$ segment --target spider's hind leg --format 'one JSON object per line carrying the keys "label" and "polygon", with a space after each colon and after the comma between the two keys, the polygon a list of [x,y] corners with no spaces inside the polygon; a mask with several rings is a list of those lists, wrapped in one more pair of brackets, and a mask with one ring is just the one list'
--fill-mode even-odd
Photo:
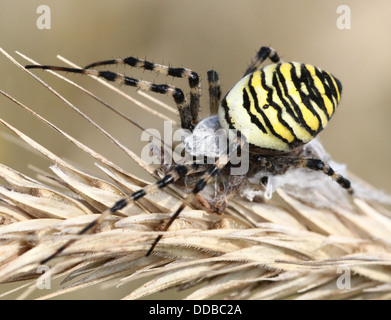
{"label": "spider's hind leg", "polygon": [[244,73],[243,77],[257,70],[264,61],[268,58],[274,63],[278,63],[282,61],[277,53],[273,48],[269,47],[261,47],[260,49],[252,60],[250,64]]}
{"label": "spider's hind leg", "polygon": [[351,186],[351,182],[346,178],[339,174],[325,162],[319,159],[307,158],[284,158],[285,165],[286,163],[293,167],[310,169],[315,171],[319,171],[328,176],[338,183],[341,187],[347,190],[349,194],[353,194],[353,190]]}
{"label": "spider's hind leg", "polygon": [[221,92],[218,75],[216,71],[215,70],[211,70],[207,72],[209,88],[209,95],[210,111],[210,115],[214,115],[217,114],[220,101],[221,97]]}
{"label": "spider's hind leg", "polygon": [[349,194],[353,194],[353,190],[351,186],[351,182],[346,178],[339,174],[334,171],[329,165],[318,159],[300,159],[302,160],[298,162],[303,168],[307,168],[312,170],[319,171],[329,176],[335,181],[343,188],[347,190]]}

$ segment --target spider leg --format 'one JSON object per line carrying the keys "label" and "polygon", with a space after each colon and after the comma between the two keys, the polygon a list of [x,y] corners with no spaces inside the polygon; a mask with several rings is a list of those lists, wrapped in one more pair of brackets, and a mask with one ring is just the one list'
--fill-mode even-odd
{"label": "spider leg", "polygon": [[351,182],[348,179],[337,173],[327,164],[320,159],[298,158],[285,158],[286,162],[295,167],[307,168],[315,171],[319,171],[326,175],[330,177],[335,181],[343,188],[347,190],[349,194],[353,194],[353,190],[351,186]]}
{"label": "spider leg", "polygon": [[151,62],[133,57],[128,57],[126,58],[121,58],[96,62],[88,65],[83,69],[90,69],[97,66],[108,65],[112,65],[125,64],[134,67],[152,71],[161,74],[169,75],[174,77],[181,78],[187,78],[189,83],[190,91],[190,110],[193,127],[198,123],[198,115],[200,108],[201,85],[198,74],[190,69],[184,68],[175,68]]}
{"label": "spider leg", "polygon": [[[189,170],[186,166],[179,165],[161,179],[154,184],[150,185],[131,194],[123,198],[118,201],[110,208],[101,213],[100,216],[91,222],[76,234],[78,235],[82,235],[88,232],[90,232],[99,225],[100,225],[102,221],[110,215],[115,213],[115,212],[124,208],[131,202],[136,201],[145,196],[159,189],[161,189],[173,183],[179,179],[185,177],[193,169]],[[41,261],[40,264],[45,264],[49,261],[57,256],[76,241],[78,240],[76,238],[70,240],[60,247],[51,255]]]}
{"label": "spider leg", "polygon": [[100,71],[88,69],[82,69],[63,67],[40,65],[26,65],[25,69],[35,69],[52,70],[76,73],[96,76],[101,77],[107,80],[121,84],[138,88],[145,91],[150,91],[162,94],[167,94],[172,96],[177,106],[180,116],[182,128],[190,129],[193,128],[191,113],[191,109],[188,103],[182,90],[172,85],[166,84],[158,84],[125,76],[121,74],[109,71]]}
{"label": "spider leg", "polygon": [[269,47],[261,47],[260,49],[252,60],[244,73],[243,77],[253,72],[258,69],[263,62],[268,58],[274,63],[278,63],[282,61],[277,53],[273,48]]}
{"label": "spider leg", "polygon": [[[237,135],[230,144],[229,149],[229,153],[225,153],[219,158],[216,161],[201,177],[196,183],[193,189],[190,194],[186,197],[178,209],[174,213],[171,217],[169,221],[165,224],[162,230],[163,232],[167,231],[172,224],[180,214],[187,205],[196,197],[198,193],[202,191],[205,187],[213,178],[217,174],[221,171],[230,160],[232,155],[238,148],[242,147],[244,141]],[[156,246],[163,236],[161,233],[154,241],[151,246],[146,255],[149,256],[153,251]]]}
{"label": "spider leg", "polygon": [[209,93],[210,111],[210,115],[212,115],[217,114],[218,108],[220,101],[221,96],[221,92],[218,75],[216,71],[215,70],[211,70],[207,72],[209,88]]}
{"label": "spider leg", "polygon": [[351,182],[347,179],[341,175],[335,172],[330,166],[319,159],[301,159],[298,161],[298,165],[304,168],[313,169],[311,170],[320,171],[329,176],[334,180],[342,187],[346,189],[349,193],[349,194],[353,194],[353,190],[351,186]]}
{"label": "spider leg", "polygon": [[[162,230],[163,232],[167,231],[172,224],[183,210],[200,191],[202,191],[209,182],[218,172],[226,163],[216,164],[212,165],[204,175],[198,181],[192,191],[185,199],[180,206],[174,213],[171,217],[169,221],[165,224]],[[163,236],[161,233],[154,241],[147,253],[146,256],[149,256],[153,251],[156,246]]]}

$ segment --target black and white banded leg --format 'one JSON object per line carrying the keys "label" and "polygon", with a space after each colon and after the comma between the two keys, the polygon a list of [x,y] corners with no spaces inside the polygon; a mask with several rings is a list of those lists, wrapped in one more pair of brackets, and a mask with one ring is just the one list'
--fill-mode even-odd
{"label": "black and white banded leg", "polygon": [[207,72],[207,73],[209,88],[209,95],[210,111],[210,115],[214,115],[217,114],[220,101],[221,97],[221,92],[218,75],[216,71],[215,70],[211,70]]}
{"label": "black and white banded leg", "polygon": [[267,170],[271,172],[275,171],[275,165],[281,164],[282,166],[287,165],[294,168],[304,168],[316,171],[319,171],[328,176],[339,184],[343,188],[347,190],[349,194],[353,194],[353,190],[351,186],[351,182],[346,178],[339,174],[332,168],[326,163],[319,159],[306,158],[282,157],[277,157],[270,159],[263,157],[259,157],[258,164],[265,168]]}
{"label": "black and white banded leg", "polygon": [[[95,228],[100,225],[102,221],[110,215],[126,207],[130,203],[138,200],[148,194],[158,189],[162,189],[180,179],[197,170],[197,164],[193,163],[189,170],[188,166],[179,165],[161,179],[155,183],[137,191],[118,201],[112,207],[101,213],[101,215],[83,228],[77,235],[82,235],[92,231]],[[219,171],[223,169],[230,159],[231,154],[224,154],[206,171],[196,183],[192,191],[184,200],[165,225],[161,231],[163,232],[167,231],[186,206],[189,205],[193,198],[204,189],[207,184],[212,180]],[[49,261],[57,256],[76,241],[78,240],[76,238],[70,240],[60,247],[51,255],[40,262],[41,264],[45,264]],[[231,153],[236,152],[237,148],[241,147],[241,141],[238,136],[230,145]],[[154,249],[163,236],[161,233],[154,241],[146,254],[147,257],[152,253]]]}
{"label": "black and white banded leg", "polygon": [[[208,168],[208,170],[203,173],[201,177],[196,183],[193,189],[190,194],[186,197],[180,206],[171,217],[169,221],[165,225],[162,230],[163,233],[168,230],[171,225],[183,210],[196,196],[200,192],[208,185],[211,181],[227,164],[230,160],[232,156],[237,150],[243,146],[243,141],[240,136],[236,136],[230,143],[228,150],[231,152],[228,154],[224,154],[216,160],[214,164]],[[153,251],[156,246],[163,236],[161,233],[154,241],[146,255],[149,256]]]}
{"label": "black and white banded leg", "polygon": [[[120,83],[124,85],[132,86],[142,90],[171,95],[174,99],[178,109],[181,121],[181,127],[192,130],[198,122],[198,115],[200,107],[200,100],[201,90],[199,78],[197,73],[189,69],[183,68],[174,68],[131,57],[123,59],[116,59],[97,62],[89,65],[83,69],[63,67],[43,65],[27,65],[26,69],[39,69],[60,71],[99,76],[109,81]],[[127,64],[127,65],[153,71],[158,73],[180,78],[187,78],[190,86],[190,104],[186,102],[186,97],[181,89],[169,84],[157,84],[125,76],[121,74],[109,71],[101,71],[90,69],[91,67],[106,65],[112,65],[114,64]]]}
{"label": "black and white banded leg", "polygon": [[327,164],[321,160],[319,159],[305,159],[298,158],[296,159],[292,159],[292,162],[294,166],[298,167],[307,168],[315,171],[319,171],[326,175],[327,175],[339,184],[342,188],[346,189],[349,193],[349,194],[353,194],[353,189],[352,189],[350,181],[341,175],[337,173]]}
{"label": "black and white banded leg", "polygon": [[[100,225],[104,219],[105,219],[110,215],[124,208],[132,202],[136,201],[145,196],[159,189],[162,189],[178,180],[178,179],[183,178],[194,170],[196,169],[196,165],[190,167],[190,170],[187,166],[179,165],[161,179],[154,184],[150,185],[131,194],[123,198],[118,201],[110,208],[101,213],[101,215],[90,223],[77,233],[79,236],[93,231],[96,227]],[[76,241],[77,241],[77,238],[70,240],[60,247],[51,255],[44,259],[39,263],[45,264],[49,261],[57,256]]]}
{"label": "black and white banded leg", "polygon": [[161,74],[169,75],[174,77],[181,78],[187,78],[189,83],[190,91],[190,109],[192,124],[194,127],[198,122],[198,116],[200,108],[201,85],[199,77],[197,73],[189,69],[181,67],[180,68],[176,68],[155,63],[133,57],[128,57],[126,58],[121,58],[101,61],[97,62],[87,65],[84,69],[90,69],[99,66],[108,65],[112,65],[125,64],[134,67],[152,71]]}
{"label": "black and white banded leg", "polygon": [[282,61],[277,53],[273,48],[269,47],[261,47],[254,58],[252,60],[244,73],[243,77],[257,70],[264,61],[268,58],[274,63],[278,63]]}

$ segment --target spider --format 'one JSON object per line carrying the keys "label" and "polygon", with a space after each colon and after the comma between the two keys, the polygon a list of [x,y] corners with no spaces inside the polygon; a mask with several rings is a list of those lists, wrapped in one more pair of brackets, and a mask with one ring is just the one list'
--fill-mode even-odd
{"label": "spider", "polygon": [[[155,183],[137,191],[116,202],[113,206],[105,211],[96,219],[79,231],[79,235],[89,232],[101,223],[105,218],[155,190],[164,188],[198,172],[197,179],[190,192],[165,225],[161,229],[161,233],[152,244],[145,256],[150,255],[162,237],[182,211],[201,191],[223,171],[235,167],[231,162],[234,152],[242,152],[247,146],[249,153],[249,169],[236,184],[240,185],[243,178],[251,172],[262,170],[274,175],[281,174],[290,168],[305,168],[321,172],[330,177],[353,195],[350,181],[337,173],[327,164],[319,159],[302,156],[303,146],[314,138],[327,124],[334,112],[341,98],[342,87],[340,81],[331,74],[315,66],[294,62],[283,62],[273,48],[262,46],[252,60],[242,77],[222,99],[217,71],[208,71],[210,110],[215,115],[199,122],[198,115],[200,108],[201,87],[198,73],[186,68],[176,68],[157,64],[133,57],[108,60],[93,63],[82,69],[41,65],[27,65],[27,69],[46,69],[99,76],[107,80],[149,91],[172,96],[178,108],[182,128],[196,133],[199,127],[209,121],[206,126],[219,128],[226,132],[235,131],[235,135],[229,141],[229,151],[219,155],[214,163],[207,166],[201,166],[195,163],[185,164],[175,164],[168,166],[164,176]],[[109,71],[99,71],[92,69],[99,66],[124,64],[179,78],[187,78],[190,89],[190,99],[189,103],[181,88],[168,84],[157,84],[129,77]],[[52,255],[40,262],[44,264],[58,255],[77,239],[72,239],[55,251]],[[267,59],[271,60],[271,64],[261,68],[261,64]],[[224,211],[224,206],[219,208],[213,211]]]}

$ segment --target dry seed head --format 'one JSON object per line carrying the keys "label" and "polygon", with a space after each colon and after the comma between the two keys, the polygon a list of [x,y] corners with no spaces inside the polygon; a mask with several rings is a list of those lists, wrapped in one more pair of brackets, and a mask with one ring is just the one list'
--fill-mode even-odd
{"label": "dry seed head", "polygon": [[[255,299],[279,299],[292,298],[303,299],[390,298],[391,287],[390,254],[391,230],[390,197],[356,179],[352,179],[356,193],[353,200],[342,190],[327,182],[327,177],[300,169],[292,170],[285,175],[271,180],[273,196],[271,200],[263,200],[265,191],[250,180],[237,195],[231,198],[226,212],[221,216],[208,214],[197,201],[188,206],[165,235],[150,258],[144,256],[158,232],[160,221],[170,218],[173,209],[180,205],[185,194],[183,188],[175,185],[147,196],[138,205],[132,205],[110,217],[93,233],[77,237],[76,232],[123,196],[145,186],[146,182],[135,173],[127,172],[41,117],[43,122],[93,157],[107,178],[100,178],[86,173],[57,156],[6,121],[0,120],[9,130],[53,163],[48,173],[38,172],[38,179],[33,179],[4,165],[0,165],[0,175],[5,182],[0,188],[0,279],[2,283],[29,280],[30,288],[36,289],[38,263],[67,240],[78,238],[76,242],[50,263],[52,276],[66,276],[64,289],[52,293],[43,292],[45,299],[106,282],[121,286],[144,278],[144,284],[129,292],[124,298],[137,299],[173,287],[191,289],[185,299],[205,299],[216,296],[221,297]],[[119,147],[140,164],[140,168],[151,174],[156,173],[130,150],[108,135]],[[346,283],[339,280],[349,272],[349,287],[337,287]],[[317,152],[320,146],[312,146],[311,152]],[[13,98],[2,92],[9,100]],[[13,100],[18,107],[23,105]]]}

